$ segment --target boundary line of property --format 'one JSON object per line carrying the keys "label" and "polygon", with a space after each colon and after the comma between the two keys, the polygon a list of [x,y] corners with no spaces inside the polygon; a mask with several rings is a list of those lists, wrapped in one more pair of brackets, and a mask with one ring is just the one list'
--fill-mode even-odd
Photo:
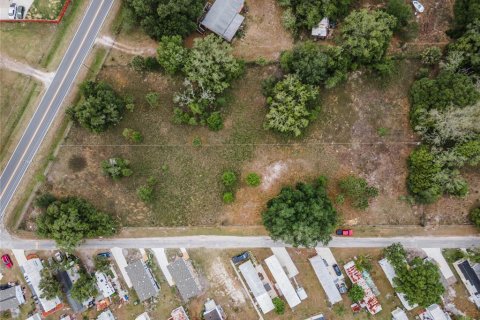
{"label": "boundary line of property", "polygon": [[66,0],[66,1],[61,10],[57,18],[52,20],[48,19],[0,19],[0,22],[17,23],[48,23],[59,24],[62,20],[65,13],[72,0]]}

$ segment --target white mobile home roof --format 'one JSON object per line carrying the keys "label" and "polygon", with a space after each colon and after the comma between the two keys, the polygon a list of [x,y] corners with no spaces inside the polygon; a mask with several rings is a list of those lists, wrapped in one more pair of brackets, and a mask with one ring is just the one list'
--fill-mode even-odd
{"label": "white mobile home roof", "polygon": [[273,253],[280,263],[282,267],[283,267],[287,270],[287,274],[289,278],[293,277],[299,274],[299,272],[286,249],[287,248],[281,247],[272,247],[271,249]]}
{"label": "white mobile home roof", "polygon": [[296,306],[301,303],[301,301],[296,292],[285,272],[282,267],[279,261],[274,254],[268,258],[264,260],[269,268],[280,290],[281,291],[290,307],[292,308]]}
{"label": "white mobile home roof", "polygon": [[426,308],[426,312],[429,317],[429,319],[436,320],[451,320],[450,316],[447,315],[441,308],[438,304],[434,304]]}
{"label": "white mobile home roof", "polygon": [[409,320],[406,314],[402,309],[398,308],[391,312],[393,320]]}
{"label": "white mobile home roof", "polygon": [[[396,273],[393,267],[385,257],[384,259],[380,260],[379,263],[384,272],[386,276],[393,288],[395,288],[394,281],[392,280],[396,277]],[[396,293],[405,309],[409,310],[409,311],[413,309],[418,306],[418,304],[410,305],[405,296],[403,293],[396,292]]]}
{"label": "white mobile home roof", "polygon": [[257,273],[251,261],[247,261],[239,266],[239,268],[245,280],[261,309],[264,314],[274,309],[273,303]]}
{"label": "white mobile home roof", "polygon": [[318,255],[309,259],[309,260],[314,270],[316,275],[326,294],[329,301],[332,305],[342,301],[342,298],[339,291],[336,286],[334,279],[328,270],[321,256]]}

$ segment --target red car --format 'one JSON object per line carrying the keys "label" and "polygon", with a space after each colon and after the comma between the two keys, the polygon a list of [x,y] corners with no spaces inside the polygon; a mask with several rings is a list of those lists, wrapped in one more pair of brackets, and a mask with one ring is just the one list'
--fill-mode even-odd
{"label": "red car", "polygon": [[336,235],[343,236],[353,236],[353,230],[351,229],[337,229],[336,231]]}
{"label": "red car", "polygon": [[3,262],[8,269],[11,269],[13,267],[13,263],[12,263],[11,259],[8,254],[5,254],[1,257]]}

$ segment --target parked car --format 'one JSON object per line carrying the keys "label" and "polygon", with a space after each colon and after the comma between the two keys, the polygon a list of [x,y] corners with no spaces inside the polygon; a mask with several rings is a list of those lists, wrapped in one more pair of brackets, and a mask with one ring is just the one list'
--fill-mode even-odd
{"label": "parked car", "polygon": [[332,266],[337,276],[341,276],[342,274],[342,273],[338,265],[336,264],[335,264]]}
{"label": "parked car", "polygon": [[5,265],[8,269],[11,269],[13,267],[13,263],[9,255],[8,254],[4,254],[2,257],[2,260]]}
{"label": "parked car", "polygon": [[353,230],[351,229],[337,229],[336,231],[336,235],[343,236],[352,236],[353,234]]}
{"label": "parked car", "polygon": [[24,18],[25,8],[24,6],[17,6],[16,11],[16,19],[22,19]]}
{"label": "parked car", "polygon": [[235,264],[237,264],[246,260],[249,258],[249,253],[247,252],[243,252],[243,253],[236,256],[232,257],[232,262]]}
{"label": "parked car", "polygon": [[8,14],[9,19],[15,19],[16,17],[16,13],[17,7],[16,3],[11,3],[9,7]]}
{"label": "parked car", "polygon": [[101,256],[106,258],[110,258],[111,257],[111,253],[109,252],[103,252],[96,255]]}

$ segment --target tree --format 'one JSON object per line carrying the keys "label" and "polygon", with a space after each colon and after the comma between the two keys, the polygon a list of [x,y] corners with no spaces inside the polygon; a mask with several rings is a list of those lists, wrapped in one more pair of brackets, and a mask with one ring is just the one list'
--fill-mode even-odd
{"label": "tree", "polygon": [[62,287],[58,280],[55,277],[52,271],[49,267],[44,267],[41,271],[41,277],[39,285],[39,288],[41,292],[40,297],[49,300],[54,299],[62,296]]}
{"label": "tree", "polygon": [[[476,21],[471,23],[464,34],[454,42],[450,44],[447,48],[448,53],[447,58],[449,60],[456,61],[450,69],[453,71],[462,70],[462,71],[475,74],[480,76],[480,60],[479,56],[480,46],[480,18]],[[480,10],[480,3],[479,5],[479,12]]]}
{"label": "tree", "polygon": [[456,0],[454,6],[454,21],[453,28],[446,33],[453,38],[459,38],[465,33],[467,26],[479,19],[480,15],[480,2],[477,0]]}
{"label": "tree", "polygon": [[287,73],[293,73],[297,75],[303,83],[314,85],[324,85],[328,88],[333,87],[342,81],[346,79],[350,62],[347,56],[341,47],[331,46],[320,46],[310,40],[297,45],[292,51],[287,51],[283,52],[280,59],[282,70]]}
{"label": "tree", "polygon": [[157,107],[159,103],[159,99],[160,97],[159,93],[155,92],[150,92],[146,94],[145,98],[149,106],[153,108],[153,107]]}
{"label": "tree", "polygon": [[221,115],[220,112],[214,112],[210,114],[206,120],[207,125],[210,130],[214,131],[218,131],[222,129],[223,127],[223,120]]}
{"label": "tree", "polygon": [[390,263],[395,268],[406,265],[406,252],[403,246],[399,243],[394,243],[383,250],[385,257]]}
{"label": "tree", "polygon": [[275,297],[272,301],[274,305],[275,309],[275,313],[279,315],[283,315],[285,311],[285,302],[281,299],[279,297]]}
{"label": "tree", "polygon": [[120,178],[123,177],[127,177],[133,174],[133,172],[130,168],[130,161],[118,157],[116,158],[111,158],[107,160],[102,161],[101,166],[104,173],[115,180]]}
{"label": "tree", "polygon": [[314,119],[319,108],[317,104],[317,100],[318,92],[316,88],[310,85],[303,84],[296,75],[288,75],[274,86],[272,93],[267,99],[267,105],[269,109],[267,113],[264,125],[265,129],[272,129],[282,133],[293,134],[295,137],[301,135],[312,119]]}
{"label": "tree", "polygon": [[421,60],[423,64],[429,65],[433,65],[437,64],[440,60],[442,56],[442,52],[440,48],[435,46],[431,47],[428,47],[422,51],[421,56]]}
{"label": "tree", "polygon": [[96,271],[101,272],[108,275],[112,274],[111,267],[111,263],[109,259],[109,258],[102,256],[96,255],[94,258],[94,264]]}
{"label": "tree", "polygon": [[418,304],[422,307],[427,307],[435,303],[440,303],[440,296],[444,293],[445,289],[441,283],[439,270],[437,265],[430,261],[416,257],[412,261],[409,267],[395,269],[396,275],[394,282],[397,291],[405,294],[406,298],[411,305]]}
{"label": "tree", "polygon": [[362,65],[370,65],[384,60],[386,50],[390,42],[396,22],[396,18],[382,11],[370,11],[363,9],[361,10],[352,12],[346,17],[342,27],[341,26],[342,44],[344,52],[350,54],[353,62]]}
{"label": "tree", "polygon": [[254,187],[256,187],[260,185],[261,183],[261,177],[256,173],[249,173],[246,178],[246,181],[247,185]]}
{"label": "tree", "polygon": [[356,268],[360,271],[365,271],[370,272],[372,269],[372,258],[368,255],[359,255],[355,260],[355,264]]}
{"label": "tree", "polygon": [[95,297],[98,293],[96,283],[96,279],[86,272],[82,270],[80,273],[80,277],[73,284],[73,286],[70,292],[71,296],[77,301],[82,302],[92,297]]}
{"label": "tree", "polygon": [[38,196],[35,200],[35,206],[39,208],[45,209],[46,208],[52,203],[58,199],[53,195],[49,193],[45,193]]}
{"label": "tree", "polygon": [[475,208],[471,210],[469,214],[470,221],[478,228],[480,228],[480,208]]}
{"label": "tree", "polygon": [[84,97],[84,99],[76,105],[67,109],[67,113],[72,120],[77,122],[85,128],[95,133],[99,133],[104,131],[110,126],[118,124],[122,118],[125,107],[125,102],[111,87],[111,86],[103,82],[86,81],[81,84],[80,90]]}
{"label": "tree", "polygon": [[234,186],[237,181],[237,179],[236,175],[233,171],[229,170],[227,171],[225,171],[222,175],[222,183],[223,183],[225,187],[230,187]]}
{"label": "tree", "polygon": [[407,179],[408,190],[414,195],[419,202],[426,203],[433,203],[442,195],[443,191],[442,187],[438,182],[438,176],[442,168],[437,162],[434,155],[424,146],[422,146],[414,151],[409,155],[408,163],[409,173]]}
{"label": "tree", "polygon": [[143,137],[141,133],[140,132],[129,128],[125,128],[122,133],[123,136],[128,140],[135,143],[140,143],[143,141]]}
{"label": "tree", "polygon": [[364,298],[365,294],[365,293],[363,289],[360,285],[356,284],[354,284],[351,288],[348,293],[349,298],[353,301],[351,302],[358,302],[362,300]]}
{"label": "tree", "polygon": [[189,80],[194,82],[205,90],[218,94],[222,92],[230,86],[231,81],[239,77],[243,71],[243,67],[231,53],[231,46],[214,34],[211,34],[206,37],[201,39],[195,39],[195,41],[184,68],[184,72]]}
{"label": "tree", "polygon": [[158,63],[155,58],[151,57],[145,57],[137,55],[130,61],[129,66],[134,70],[138,72],[143,72],[153,70],[157,68],[158,67]]}
{"label": "tree", "polygon": [[223,195],[223,202],[227,204],[229,204],[233,202],[234,200],[234,196],[233,192],[225,192]]}
{"label": "tree", "polygon": [[132,11],[135,19],[149,36],[157,40],[161,39],[162,36],[171,36],[178,35],[182,37],[186,37],[197,28],[197,19],[201,15],[204,4],[203,0],[125,0],[126,4]]}
{"label": "tree", "polygon": [[296,247],[300,246],[311,247],[315,246],[320,242],[327,244],[331,239],[331,235],[334,230],[337,223],[337,214],[326,192],[326,177],[321,177],[311,184],[305,183],[298,183],[295,188],[289,187],[284,187],[278,196],[268,201],[267,208],[262,214],[263,223],[273,240],[281,240]]}
{"label": "tree", "polygon": [[175,36],[163,36],[160,41],[157,50],[157,61],[167,74],[173,75],[181,70],[187,58],[188,50],[184,48],[182,38],[177,35]]}
{"label": "tree", "polygon": [[365,210],[369,205],[369,200],[377,196],[378,194],[378,189],[372,186],[369,186],[367,181],[363,178],[352,176],[354,175],[350,175],[339,181],[339,187],[342,192],[346,194],[351,200],[353,207],[361,210]]}
{"label": "tree", "polygon": [[97,210],[88,202],[80,198],[71,197],[57,200],[49,205],[45,211],[37,218],[37,233],[41,236],[53,239],[60,248],[70,251],[74,249],[80,242],[87,238],[91,238],[101,236],[110,236],[116,233],[117,229],[117,224],[110,215]]}
{"label": "tree", "polygon": [[157,179],[153,178],[155,177],[151,177],[147,179],[147,183],[145,185],[141,186],[137,189],[137,194],[140,199],[144,202],[151,202],[153,199],[154,193],[153,195],[155,185],[157,184]]}
{"label": "tree", "polygon": [[454,149],[454,153],[457,154],[464,159],[469,165],[474,166],[480,164],[480,140],[476,139],[478,140],[474,140],[466,142],[462,144],[457,145]]}
{"label": "tree", "polygon": [[396,22],[395,31],[398,31],[403,28],[407,27],[409,23],[411,23],[412,18],[414,17],[413,12],[411,5],[406,4],[404,0],[388,0],[385,10],[387,13],[396,18]]}

